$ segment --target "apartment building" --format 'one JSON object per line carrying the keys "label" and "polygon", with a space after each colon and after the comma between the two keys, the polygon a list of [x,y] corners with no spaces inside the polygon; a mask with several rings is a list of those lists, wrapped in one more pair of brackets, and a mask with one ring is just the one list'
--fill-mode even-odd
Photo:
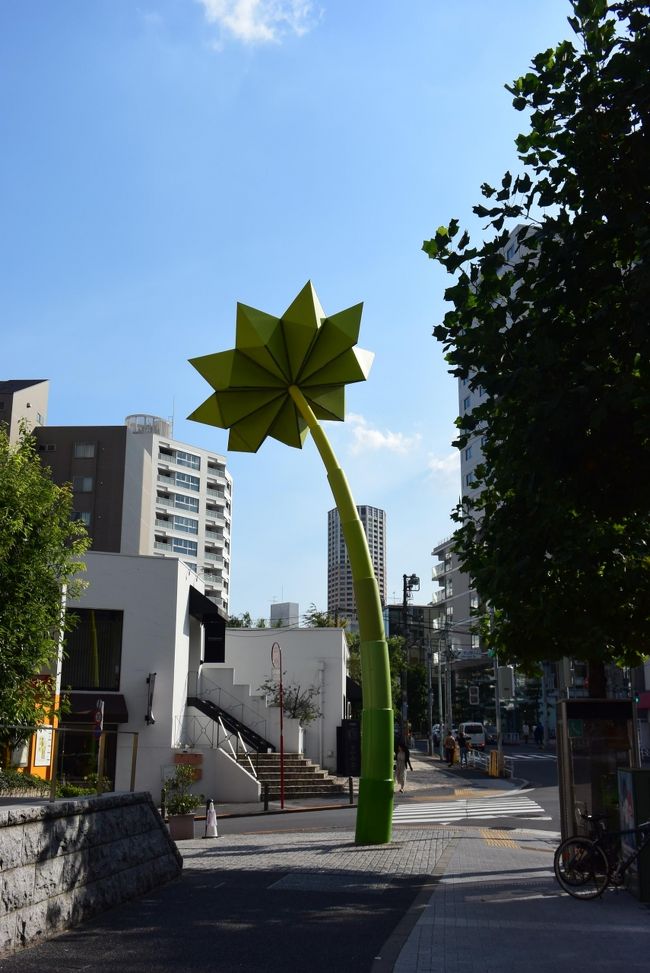
{"label": "apartment building", "polygon": [[[351,620],[356,619],[356,605],[352,581],[352,575],[338,510],[334,508],[328,512],[328,612],[339,617],[347,617]],[[386,514],[384,510],[371,506],[364,505],[356,507],[367,538],[372,563],[377,580],[382,607],[386,601],[387,572],[386,567]]]}
{"label": "apartment building", "polygon": [[204,581],[205,593],[224,613],[228,611],[230,571],[230,538],[232,506],[232,481],[223,456],[174,440],[170,421],[153,415],[135,414],[127,417],[124,426],[44,426],[35,429],[37,446],[56,483],[71,482],[74,496],[74,516],[83,521],[92,537],[92,549],[107,552],[175,557],[184,561]]}

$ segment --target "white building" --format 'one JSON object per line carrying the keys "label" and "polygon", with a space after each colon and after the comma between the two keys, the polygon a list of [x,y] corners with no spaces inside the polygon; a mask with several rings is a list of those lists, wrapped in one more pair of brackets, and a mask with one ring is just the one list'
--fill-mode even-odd
{"label": "white building", "polygon": [[[350,564],[338,510],[334,508],[328,512],[328,611],[332,616],[355,618],[357,613]],[[386,553],[386,514],[384,510],[371,506],[364,505],[356,507],[366,535],[371,559],[378,585],[382,606],[386,603],[387,574]]]}
{"label": "white building", "polygon": [[[71,731],[62,735],[59,770],[71,780],[88,775],[97,765],[97,747],[92,724],[98,698],[104,701],[107,770],[117,790],[148,790],[157,802],[164,778],[170,775],[176,761],[190,751],[202,773],[195,789],[221,802],[259,801],[260,784],[251,765],[248,770],[234,759],[242,744],[219,716],[213,718],[204,711],[213,704],[259,735],[272,747],[280,748],[279,710],[257,691],[272,671],[271,648],[276,640],[281,645],[284,680],[306,686],[313,684],[321,690],[316,702],[323,714],[303,731],[295,720],[284,720],[285,752],[304,752],[309,759],[334,772],[336,768],[336,729],[346,712],[346,641],[341,629],[253,630],[225,629],[225,617],[205,595],[202,580],[180,559],[92,552],[86,554],[88,589],[67,607],[79,614],[78,627],[67,637],[67,656],[62,666],[62,691],[68,690],[71,710],[61,721]],[[205,636],[220,617],[225,638],[222,663],[203,662],[206,656],[214,658]],[[137,733],[137,761],[133,772],[134,737]]]}

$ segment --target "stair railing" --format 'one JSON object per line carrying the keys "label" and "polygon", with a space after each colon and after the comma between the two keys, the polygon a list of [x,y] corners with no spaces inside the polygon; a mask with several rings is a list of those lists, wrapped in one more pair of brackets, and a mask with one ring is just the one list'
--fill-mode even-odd
{"label": "stair railing", "polygon": [[245,704],[237,697],[229,692],[209,678],[203,672],[189,671],[187,680],[188,690],[187,695],[205,699],[212,702],[245,726],[252,730],[261,738],[267,739],[267,720],[261,716],[255,709]]}

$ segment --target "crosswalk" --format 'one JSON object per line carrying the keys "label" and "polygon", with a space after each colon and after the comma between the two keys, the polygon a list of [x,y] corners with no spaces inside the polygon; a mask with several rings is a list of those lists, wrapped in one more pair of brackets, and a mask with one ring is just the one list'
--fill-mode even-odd
{"label": "crosswalk", "polygon": [[544,808],[523,794],[513,794],[502,797],[486,799],[464,799],[447,801],[398,804],[394,809],[393,824],[430,823],[450,823],[461,820],[485,819],[514,816],[539,817],[545,815]]}
{"label": "crosswalk", "polygon": [[557,754],[540,752],[530,752],[525,752],[512,753],[505,752],[505,755],[511,759],[520,760],[548,760],[557,761]]}

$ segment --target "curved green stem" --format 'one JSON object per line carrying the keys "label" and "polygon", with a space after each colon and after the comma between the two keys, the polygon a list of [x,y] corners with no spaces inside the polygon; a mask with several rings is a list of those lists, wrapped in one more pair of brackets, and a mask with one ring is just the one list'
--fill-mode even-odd
{"label": "curved green stem", "polygon": [[393,800],[393,715],[387,642],[385,638],[381,602],[366,537],[348,483],[325,434],[305,397],[297,386],[289,386],[289,393],[309,428],[326,469],[331,489],[339,514],[350,563],[359,623],[363,701],[362,724],[362,756],[355,840],[357,844],[382,844],[391,841]]}

